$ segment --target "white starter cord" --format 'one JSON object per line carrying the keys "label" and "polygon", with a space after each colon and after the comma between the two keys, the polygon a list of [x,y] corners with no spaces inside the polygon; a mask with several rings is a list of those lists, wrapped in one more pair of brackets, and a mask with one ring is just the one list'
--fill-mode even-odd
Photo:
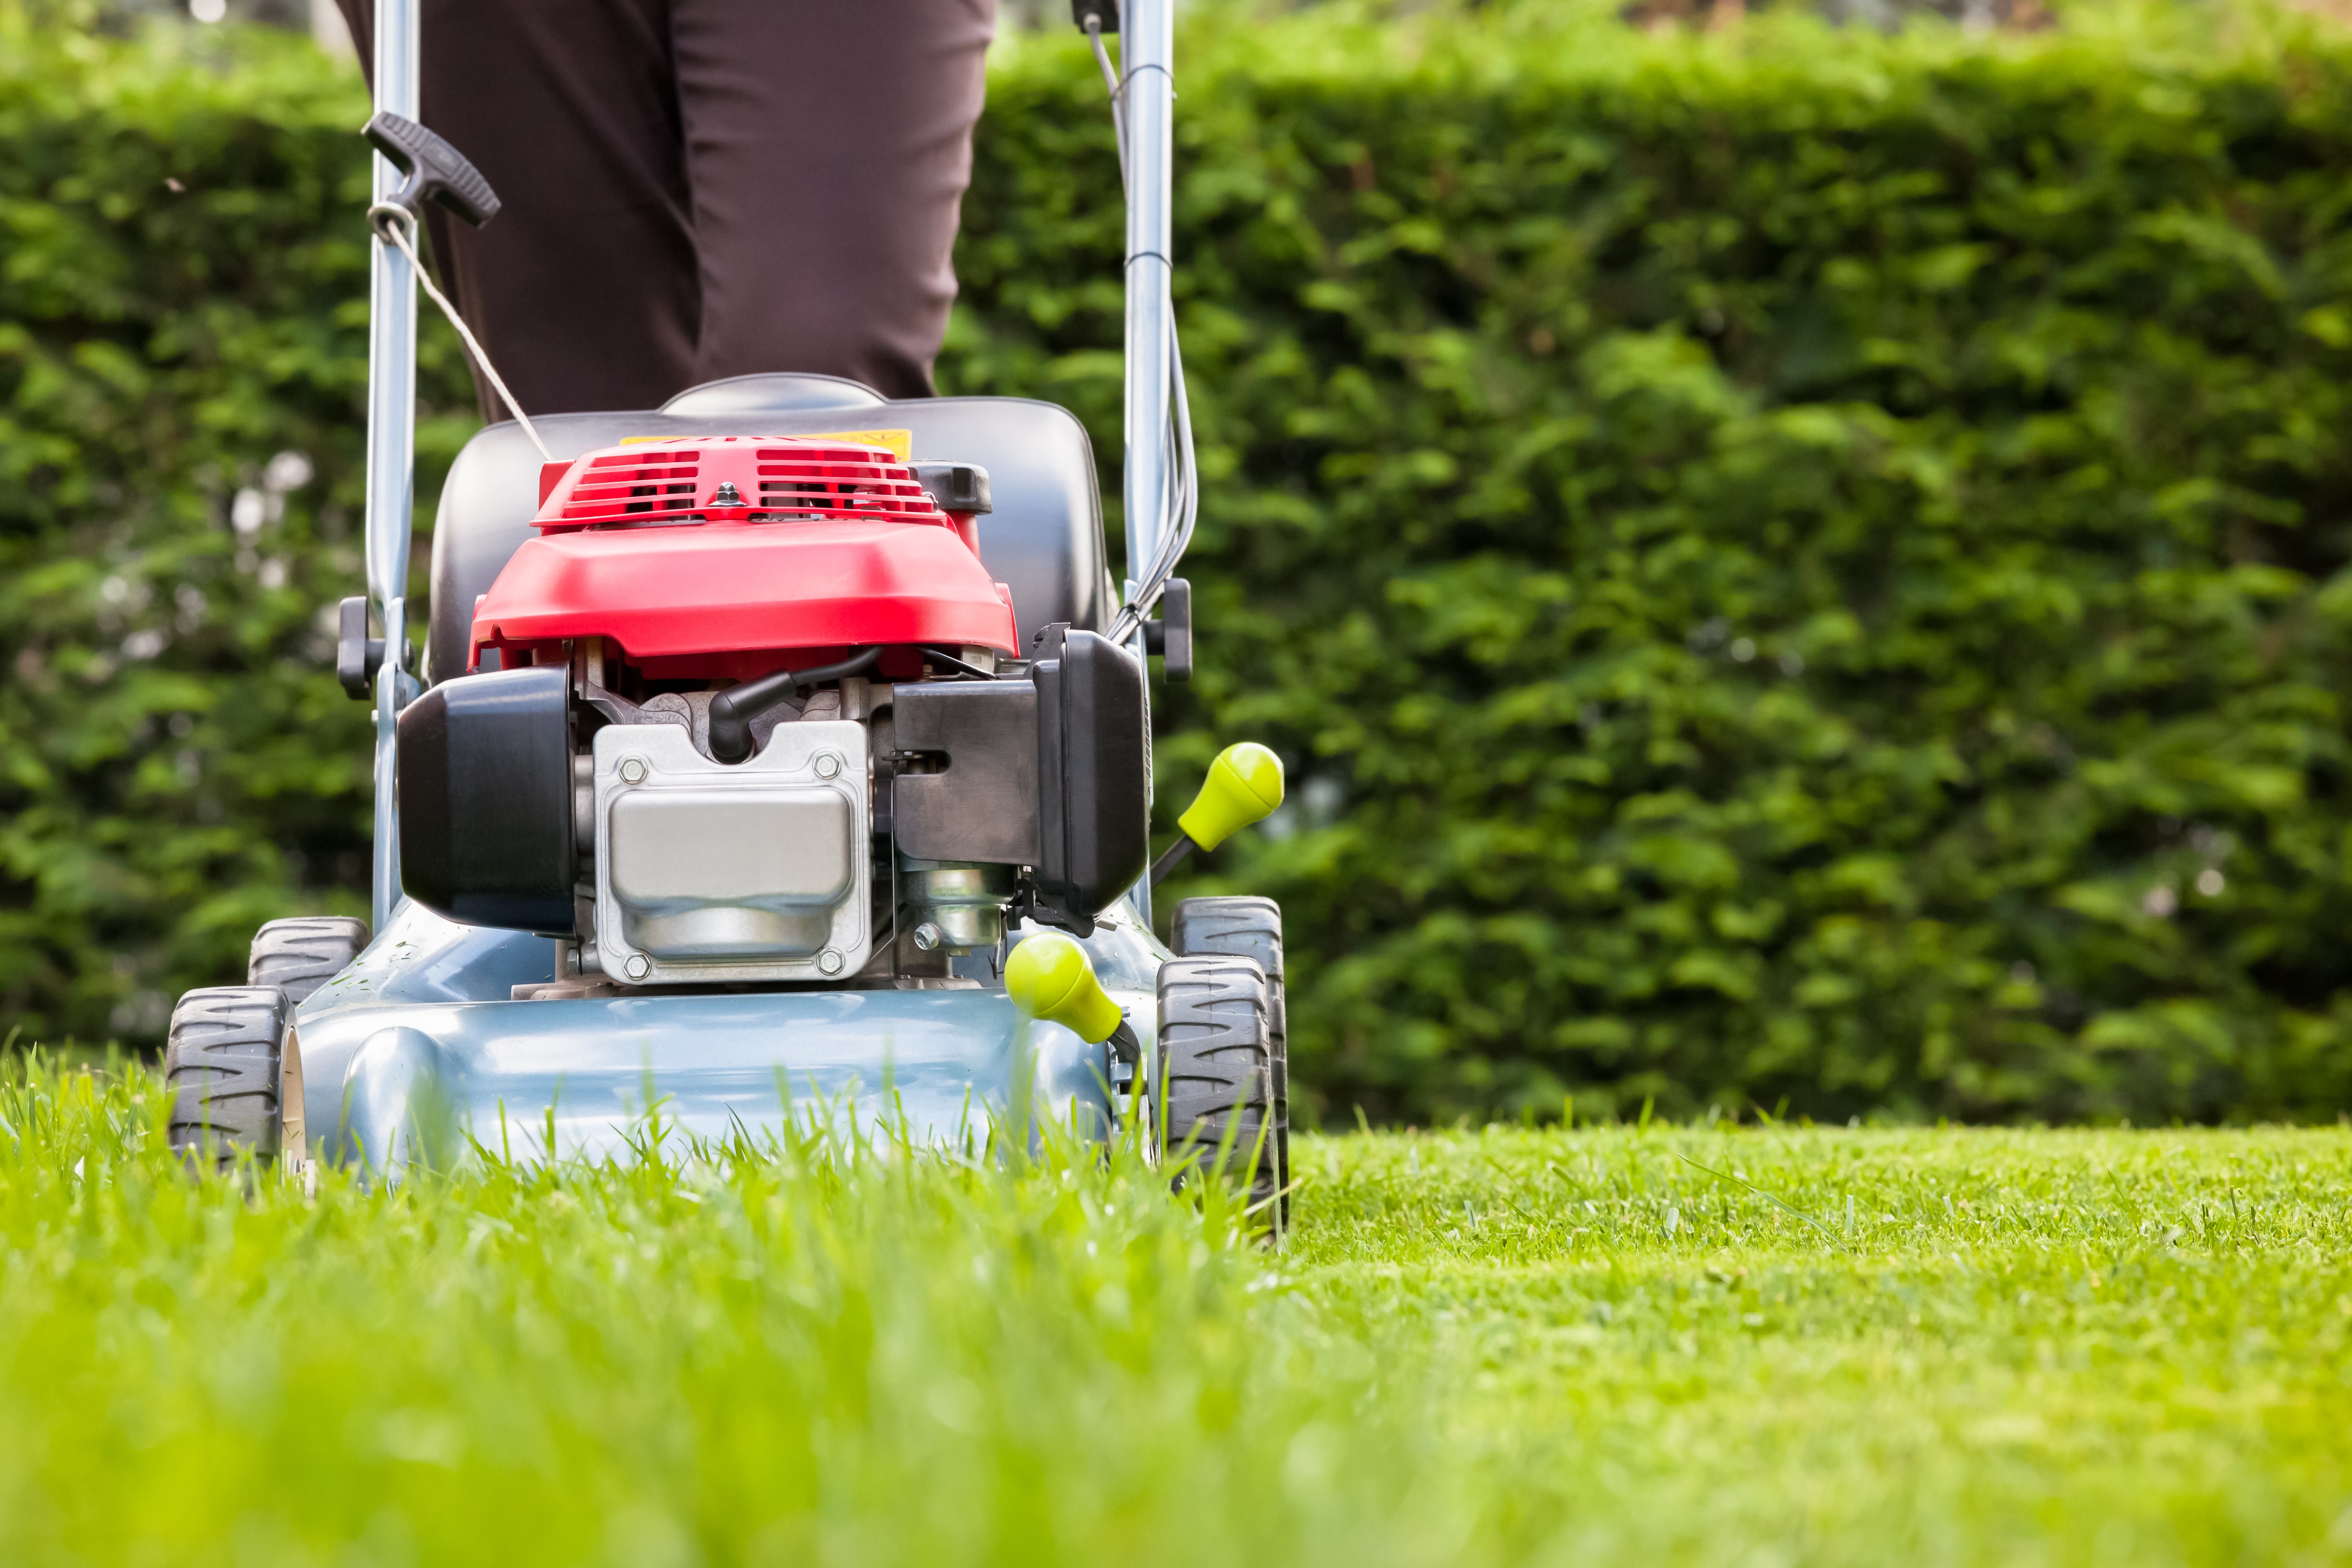
{"label": "white starter cord", "polygon": [[368,215],[371,226],[379,237],[399,248],[410,261],[417,281],[458,333],[464,344],[510,413],[548,463],[555,460],[469,328],[434,281],[412,244],[411,235],[415,220],[408,209],[395,203],[381,203],[371,207]]}

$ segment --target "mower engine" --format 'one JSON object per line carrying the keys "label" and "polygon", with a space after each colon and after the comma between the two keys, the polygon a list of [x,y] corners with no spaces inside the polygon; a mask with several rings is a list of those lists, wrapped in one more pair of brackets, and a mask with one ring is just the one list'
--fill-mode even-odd
{"label": "mower engine", "polygon": [[1047,626],[1023,648],[1009,593],[981,563],[977,521],[990,510],[986,471],[965,464],[919,464],[855,437],[706,437],[626,444],[545,467],[536,530],[475,606],[469,673],[429,688],[399,715],[398,789],[403,880],[409,897],[460,922],[542,932],[566,943],[557,984],[955,984],[954,959],[1001,943],[1008,919],[1029,917],[1081,934],[1146,868],[1149,759],[1142,672],[1134,656],[1087,630]]}

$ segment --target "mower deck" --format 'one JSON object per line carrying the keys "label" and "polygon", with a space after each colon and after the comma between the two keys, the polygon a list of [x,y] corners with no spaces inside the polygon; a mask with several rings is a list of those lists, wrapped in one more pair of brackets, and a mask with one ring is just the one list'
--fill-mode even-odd
{"label": "mower deck", "polygon": [[[841,1127],[904,1126],[918,1144],[984,1144],[993,1125],[1046,1120],[1107,1131],[1111,1113],[1105,1049],[1055,1024],[1023,1019],[1001,986],[945,989],[787,989],[511,999],[514,988],[551,983],[554,943],[525,933],[457,925],[404,900],[390,924],[351,965],[301,1005],[297,1016],[306,1121],[318,1157],[386,1171],[421,1158],[437,1166],[463,1157],[469,1140],[522,1159],[544,1157],[551,1133],[558,1158],[626,1153],[656,1106],[665,1132],[719,1139],[823,1116]],[[1085,944],[1102,983],[1147,1043],[1154,1037],[1156,970],[1168,951],[1120,904]]]}

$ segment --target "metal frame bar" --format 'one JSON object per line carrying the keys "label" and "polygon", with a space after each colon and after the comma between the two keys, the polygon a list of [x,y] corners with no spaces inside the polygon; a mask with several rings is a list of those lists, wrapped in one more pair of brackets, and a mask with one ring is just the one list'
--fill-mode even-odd
{"label": "metal frame bar", "polygon": [[[1171,368],[1172,153],[1172,0],[1122,0],[1120,20],[1121,110],[1124,115],[1127,202],[1123,507],[1128,569],[1122,598],[1132,600],[1159,549],[1163,531],[1174,521],[1167,515],[1171,457],[1167,445]],[[1151,924],[1151,891],[1148,875],[1129,892],[1129,900],[1147,928]],[[1146,662],[1140,630],[1131,649],[1139,665]]]}
{"label": "metal frame bar", "polygon": [[1160,545],[1170,479],[1165,434],[1169,409],[1172,154],[1172,8],[1167,0],[1125,0],[1119,31],[1129,170],[1126,276],[1124,507],[1129,577],[1139,581]]}
{"label": "metal frame bar", "polygon": [[[385,653],[374,687],[373,931],[383,932],[401,898],[397,816],[394,799],[397,713],[415,689],[404,669],[405,602],[413,521],[416,362],[416,289],[413,266],[402,251],[377,236],[372,243],[367,460],[364,528],[368,600],[383,628]],[[420,119],[420,0],[376,0],[373,45],[374,109]],[[386,202],[404,182],[401,173],[380,153],[373,156],[373,201]]]}

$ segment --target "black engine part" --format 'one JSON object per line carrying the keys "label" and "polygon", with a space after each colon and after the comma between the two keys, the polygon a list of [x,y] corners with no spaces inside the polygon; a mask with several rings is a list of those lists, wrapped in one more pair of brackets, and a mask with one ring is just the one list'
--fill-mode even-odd
{"label": "black engine part", "polygon": [[840,662],[795,672],[786,669],[735,686],[713,699],[710,705],[709,736],[710,752],[715,760],[730,764],[743,763],[753,752],[751,722],[793,693],[796,688],[857,674],[874,666],[884,650],[876,646]]}
{"label": "black engine part", "polygon": [[992,495],[987,468],[974,464],[929,462],[912,465],[916,479],[940,510],[951,515],[974,516],[988,514],[992,510]]}
{"label": "black engine part", "polygon": [[1033,866],[1039,858],[1038,809],[1037,688],[1028,679],[985,681],[941,681],[898,686],[893,701],[893,737],[898,749],[946,759],[945,771],[898,773],[893,788],[893,820],[899,850],[918,859]]}
{"label": "black engine part", "polygon": [[901,772],[894,784],[893,818],[901,852],[924,860],[1026,865],[1034,870],[1033,911],[1039,920],[1085,936],[1094,919],[1141,875],[1147,864],[1150,755],[1142,669],[1124,651],[1096,634],[1057,625],[1042,633],[1028,679],[899,685],[894,696],[893,731],[900,752],[945,757],[940,772]]}
{"label": "black engine part", "polygon": [[1142,668],[1116,645],[1097,635],[1055,625],[1042,632],[1031,678],[1037,687],[1040,856],[1034,866],[1036,918],[1082,935],[1091,934],[1094,915],[1110,904],[1142,875],[1149,863],[1149,785],[1150,757]]}
{"label": "black engine part", "polygon": [[567,699],[570,678],[562,667],[544,666],[482,673],[443,682],[420,695],[399,714],[397,793],[404,889],[420,903],[460,923],[533,931],[552,936],[576,936],[573,892],[576,855]]}

